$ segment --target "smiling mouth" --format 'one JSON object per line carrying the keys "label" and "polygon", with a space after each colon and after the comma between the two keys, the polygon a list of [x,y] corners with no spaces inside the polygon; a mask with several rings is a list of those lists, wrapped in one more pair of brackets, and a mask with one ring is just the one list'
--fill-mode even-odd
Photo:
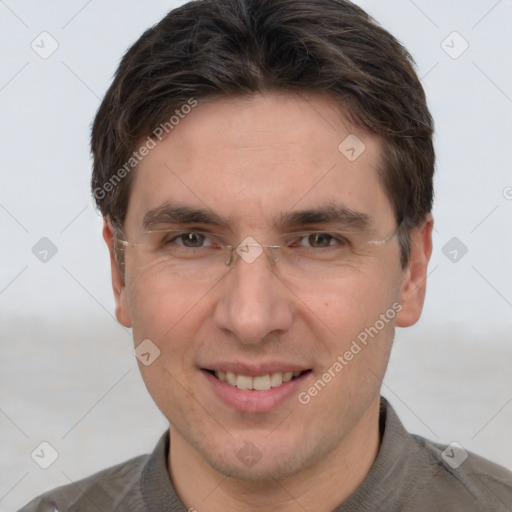
{"label": "smiling mouth", "polygon": [[303,375],[310,372],[312,370],[268,373],[266,374],[254,377],[238,374],[227,371],[221,371],[205,370],[222,382],[241,390],[266,391],[272,388],[276,388],[286,383],[299,378]]}

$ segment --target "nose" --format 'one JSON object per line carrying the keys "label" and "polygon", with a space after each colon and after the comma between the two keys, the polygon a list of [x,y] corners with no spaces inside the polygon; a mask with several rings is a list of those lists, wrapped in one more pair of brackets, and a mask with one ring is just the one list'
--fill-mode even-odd
{"label": "nose", "polygon": [[232,335],[241,343],[247,345],[253,345],[261,343],[272,334],[285,331],[291,327],[293,320],[293,310],[290,298],[290,292],[272,271],[271,254],[266,254],[262,247],[256,244],[248,247],[240,247],[232,263],[233,266],[224,279],[221,295],[215,307],[214,320],[217,328]]}

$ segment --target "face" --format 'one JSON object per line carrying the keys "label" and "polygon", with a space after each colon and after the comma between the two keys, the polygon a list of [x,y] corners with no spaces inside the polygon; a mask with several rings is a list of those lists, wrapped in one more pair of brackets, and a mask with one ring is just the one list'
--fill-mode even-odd
{"label": "face", "polygon": [[[321,96],[273,93],[249,98],[224,98],[199,105],[143,159],[136,170],[124,229],[127,240],[140,245],[125,245],[123,271],[112,265],[118,318],[124,326],[132,326],[135,345],[149,339],[161,353],[151,364],[139,366],[150,394],[171,424],[171,442],[183,444],[213,469],[238,478],[264,481],[291,476],[344,447],[375,419],[380,387],[390,352],[395,325],[408,326],[419,317],[423,300],[424,280],[430,249],[429,221],[414,233],[410,268],[401,269],[397,236],[377,245],[371,242],[388,238],[397,228],[392,208],[378,177],[382,148],[379,138],[350,124],[334,101]],[[225,244],[235,246],[249,237],[254,245],[241,246],[230,266],[208,259]],[[170,265],[164,242],[172,244],[172,250],[194,254],[182,267]],[[160,232],[147,235],[148,230],[168,229],[194,234],[173,238]],[[276,263],[273,250],[255,244],[284,246]],[[112,250],[112,233],[105,227],[104,236]],[[156,236],[158,248],[143,244]],[[364,145],[354,146],[354,134]]]}

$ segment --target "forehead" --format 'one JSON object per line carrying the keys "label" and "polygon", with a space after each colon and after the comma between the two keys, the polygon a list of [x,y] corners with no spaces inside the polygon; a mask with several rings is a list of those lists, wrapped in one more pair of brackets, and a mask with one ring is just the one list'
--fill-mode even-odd
{"label": "forehead", "polygon": [[326,96],[308,94],[270,93],[248,97],[226,97],[201,104],[181,119],[169,135],[157,144],[142,160],[135,171],[126,221],[127,225],[140,223],[146,213],[162,204],[175,202],[214,211],[238,224],[259,225],[290,211],[312,209],[327,204],[339,204],[375,219],[392,218],[392,208],[378,177],[382,148],[380,138],[353,125],[335,100]]}

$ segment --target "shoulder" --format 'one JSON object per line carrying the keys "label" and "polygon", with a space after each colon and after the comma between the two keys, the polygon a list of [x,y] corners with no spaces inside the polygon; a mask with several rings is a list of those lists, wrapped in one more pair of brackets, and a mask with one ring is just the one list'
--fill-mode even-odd
{"label": "shoulder", "polygon": [[501,511],[510,511],[512,503],[512,472],[503,467],[466,450],[459,443],[453,443],[447,446],[439,444],[415,435],[411,435],[412,440],[428,460],[431,470],[432,480],[425,486],[424,495],[437,504],[444,504],[444,500],[453,507],[455,497],[459,504],[471,504],[471,507],[464,510]]}
{"label": "shoulder", "polygon": [[125,504],[130,502],[130,510],[136,511],[143,510],[140,489],[140,480],[142,471],[150,455],[142,455],[106,469],[71,484],[57,488],[33,500],[18,512],[74,512],[80,510],[104,510],[114,511],[123,509]]}
{"label": "shoulder", "polygon": [[360,503],[371,503],[365,510],[399,510],[403,512],[427,512],[448,510],[452,512],[512,512],[512,472],[479,456],[467,451],[459,444],[444,445],[407,432],[391,405],[383,398],[381,405],[381,423],[382,441],[378,456],[366,480],[347,507],[339,509],[344,511],[361,510]]}

